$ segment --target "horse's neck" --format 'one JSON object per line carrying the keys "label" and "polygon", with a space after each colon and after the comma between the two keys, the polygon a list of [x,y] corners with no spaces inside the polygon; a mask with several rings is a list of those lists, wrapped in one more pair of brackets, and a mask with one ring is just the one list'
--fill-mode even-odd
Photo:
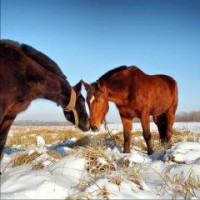
{"label": "horse's neck", "polygon": [[54,77],[49,77],[47,76],[43,82],[37,85],[37,92],[38,96],[35,98],[43,98],[54,102],[63,107],[65,107],[70,98],[71,88],[71,87],[67,81],[63,79],[56,76]]}
{"label": "horse's neck", "polygon": [[110,101],[116,104],[116,105],[120,105],[123,104],[124,100],[124,98],[122,94],[121,95],[121,91],[117,91],[113,89],[112,84],[106,86],[107,90],[107,93],[108,101]]}

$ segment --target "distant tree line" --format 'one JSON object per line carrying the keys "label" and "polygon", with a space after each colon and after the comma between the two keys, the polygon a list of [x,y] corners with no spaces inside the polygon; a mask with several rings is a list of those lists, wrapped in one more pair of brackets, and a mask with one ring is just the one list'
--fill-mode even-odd
{"label": "distant tree line", "polygon": [[28,120],[21,120],[17,121],[14,121],[14,125],[17,126],[65,126],[70,125],[70,123],[66,121],[44,121]]}
{"label": "distant tree line", "polygon": [[179,122],[200,122],[200,111],[193,111],[191,112],[183,112],[176,114],[176,121]]}

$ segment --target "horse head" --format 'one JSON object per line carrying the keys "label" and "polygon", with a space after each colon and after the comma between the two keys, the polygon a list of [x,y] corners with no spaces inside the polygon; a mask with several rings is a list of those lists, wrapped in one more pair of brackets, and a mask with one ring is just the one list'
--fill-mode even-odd
{"label": "horse head", "polygon": [[86,99],[89,108],[90,114],[90,124],[92,131],[98,131],[100,127],[100,126],[104,119],[109,109],[109,106],[107,94],[107,90],[104,84],[98,81],[94,83],[90,84],[87,83],[83,81],[82,82],[87,92]]}
{"label": "horse head", "polygon": [[81,86],[82,86],[81,82],[80,82],[73,87],[72,86],[71,92],[71,96],[70,100],[68,104],[63,110],[64,110],[64,114],[67,119],[68,120],[83,131],[88,131],[90,128],[89,120],[85,105],[85,100],[81,93]]}

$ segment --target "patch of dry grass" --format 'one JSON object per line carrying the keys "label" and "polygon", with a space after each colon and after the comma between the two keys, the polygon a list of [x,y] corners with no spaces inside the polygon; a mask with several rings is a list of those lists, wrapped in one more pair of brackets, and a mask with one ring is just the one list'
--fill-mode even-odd
{"label": "patch of dry grass", "polygon": [[[7,147],[15,145],[22,145],[26,147],[30,145],[36,145],[36,136],[42,136],[44,139],[46,144],[54,144],[62,142],[66,140],[74,137],[78,140],[78,144],[75,145],[79,146],[88,145],[90,141],[88,140],[88,136],[87,136],[79,131],[70,130],[62,128],[62,129],[58,128],[44,127],[15,127],[11,129],[14,133],[10,136],[9,134],[6,144]],[[179,132],[175,130],[174,129],[173,139],[173,143],[176,143],[184,141],[195,142],[199,142],[200,140],[200,134],[194,134],[190,132],[187,131],[183,132]],[[112,139],[114,144],[120,148],[123,147],[123,132],[120,132],[115,134],[101,133],[95,136],[98,141],[102,141],[109,138]],[[137,131],[132,133],[132,141],[133,145],[134,145],[142,150],[147,150],[145,142],[141,131]],[[159,150],[163,150],[163,146],[160,144],[159,139],[159,135],[156,131],[152,133],[152,138],[154,149]]]}
{"label": "patch of dry grass", "polygon": [[[85,147],[78,147],[76,153],[83,156],[87,161],[86,166],[86,170],[87,170],[89,174],[89,178],[85,179],[84,176],[80,181],[75,188],[82,191],[87,187],[94,184],[97,186],[99,194],[100,197],[107,199],[109,195],[109,191],[105,187],[101,188],[101,187],[97,185],[96,181],[101,178],[108,178],[109,182],[114,183],[112,184],[120,185],[122,181],[129,180],[133,182],[141,189],[143,188],[143,183],[141,179],[140,172],[142,168],[140,164],[134,164],[131,166],[129,166],[129,162],[127,165],[127,160],[123,158],[119,160],[118,155],[113,152],[108,152],[105,143],[101,142],[101,138],[100,140],[95,140]],[[76,199],[80,196],[74,196],[69,198]]]}
{"label": "patch of dry grass", "polygon": [[35,170],[44,168],[43,162],[48,161],[50,162],[48,163],[52,163],[52,160],[58,160],[62,159],[62,156],[57,152],[53,150],[49,151],[47,151],[46,154],[48,155],[46,159],[43,159],[43,161],[39,161],[35,162],[33,161],[36,161],[38,157],[39,157],[43,154],[36,151],[34,151],[30,153],[26,152],[21,152],[17,154],[14,158],[12,162],[14,167],[19,166],[25,164],[32,163],[32,169]]}
{"label": "patch of dry grass", "polygon": [[108,189],[104,186],[103,188],[99,188],[99,192],[98,196],[100,196],[104,199],[109,199],[109,195],[110,193]]}
{"label": "patch of dry grass", "polygon": [[51,150],[46,152],[47,154],[48,155],[56,160],[59,160],[63,158],[63,156],[56,151],[55,150]]}
{"label": "patch of dry grass", "polygon": [[175,143],[184,142],[182,141],[193,142],[200,142],[200,134],[195,134],[191,132],[187,131],[181,132],[175,130],[174,133],[173,138],[173,142]]}
{"label": "patch of dry grass", "polygon": [[180,195],[186,199],[190,199],[193,197],[197,197],[196,192],[200,190],[200,181],[198,176],[196,175],[195,175],[194,171],[190,170],[185,176],[183,174],[179,175],[170,176],[169,174],[164,172],[161,176],[165,183],[162,188],[160,192],[163,194],[167,192],[167,193],[171,193],[172,197],[172,199],[177,199]]}
{"label": "patch of dry grass", "polygon": [[84,134],[80,133],[82,132],[72,130],[48,127],[24,127],[26,128],[21,127],[21,130],[18,126],[15,130],[15,126],[13,129],[12,127],[13,134],[8,136],[6,143],[6,145],[7,147],[17,145],[21,145],[24,147],[26,147],[32,145],[36,145],[36,136],[42,136],[44,139],[46,144],[54,144],[62,142],[73,137],[75,137],[78,139],[84,137]]}
{"label": "patch of dry grass", "polygon": [[115,160],[115,155],[113,154],[108,154],[108,152],[106,152],[106,146],[102,144],[98,144],[94,142],[95,143],[93,143],[86,147],[80,147],[79,149],[80,153],[83,157],[87,159],[88,162],[87,163],[86,168],[91,175],[95,177],[99,176],[106,172],[115,170],[115,164],[114,166]]}
{"label": "patch of dry grass", "polygon": [[22,152],[17,154],[13,161],[13,165],[14,167],[29,163],[30,163],[42,154],[36,151],[35,151],[33,152],[30,154],[29,154],[26,152]]}
{"label": "patch of dry grass", "polygon": [[109,182],[113,183],[117,185],[120,185],[124,180],[128,180],[134,183],[139,186],[140,189],[143,189],[143,183],[141,177],[141,170],[143,169],[141,165],[139,164],[135,164],[129,167],[125,166],[121,167],[122,166],[117,166],[118,175],[114,176],[110,176],[109,178]]}

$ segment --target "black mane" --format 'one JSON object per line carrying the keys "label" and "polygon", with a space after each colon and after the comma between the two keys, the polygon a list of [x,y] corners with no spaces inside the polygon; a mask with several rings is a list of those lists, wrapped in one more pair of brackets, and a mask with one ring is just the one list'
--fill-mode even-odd
{"label": "black mane", "polygon": [[108,79],[115,73],[123,70],[127,68],[127,66],[121,66],[116,68],[115,68],[109,71],[102,75],[99,79],[99,81],[104,81],[102,80]]}
{"label": "black mane", "polygon": [[21,44],[21,48],[25,54],[33,59],[47,70],[64,78],[65,79],[66,77],[61,70],[57,64],[51,59],[46,55],[30,46],[25,44]]}

